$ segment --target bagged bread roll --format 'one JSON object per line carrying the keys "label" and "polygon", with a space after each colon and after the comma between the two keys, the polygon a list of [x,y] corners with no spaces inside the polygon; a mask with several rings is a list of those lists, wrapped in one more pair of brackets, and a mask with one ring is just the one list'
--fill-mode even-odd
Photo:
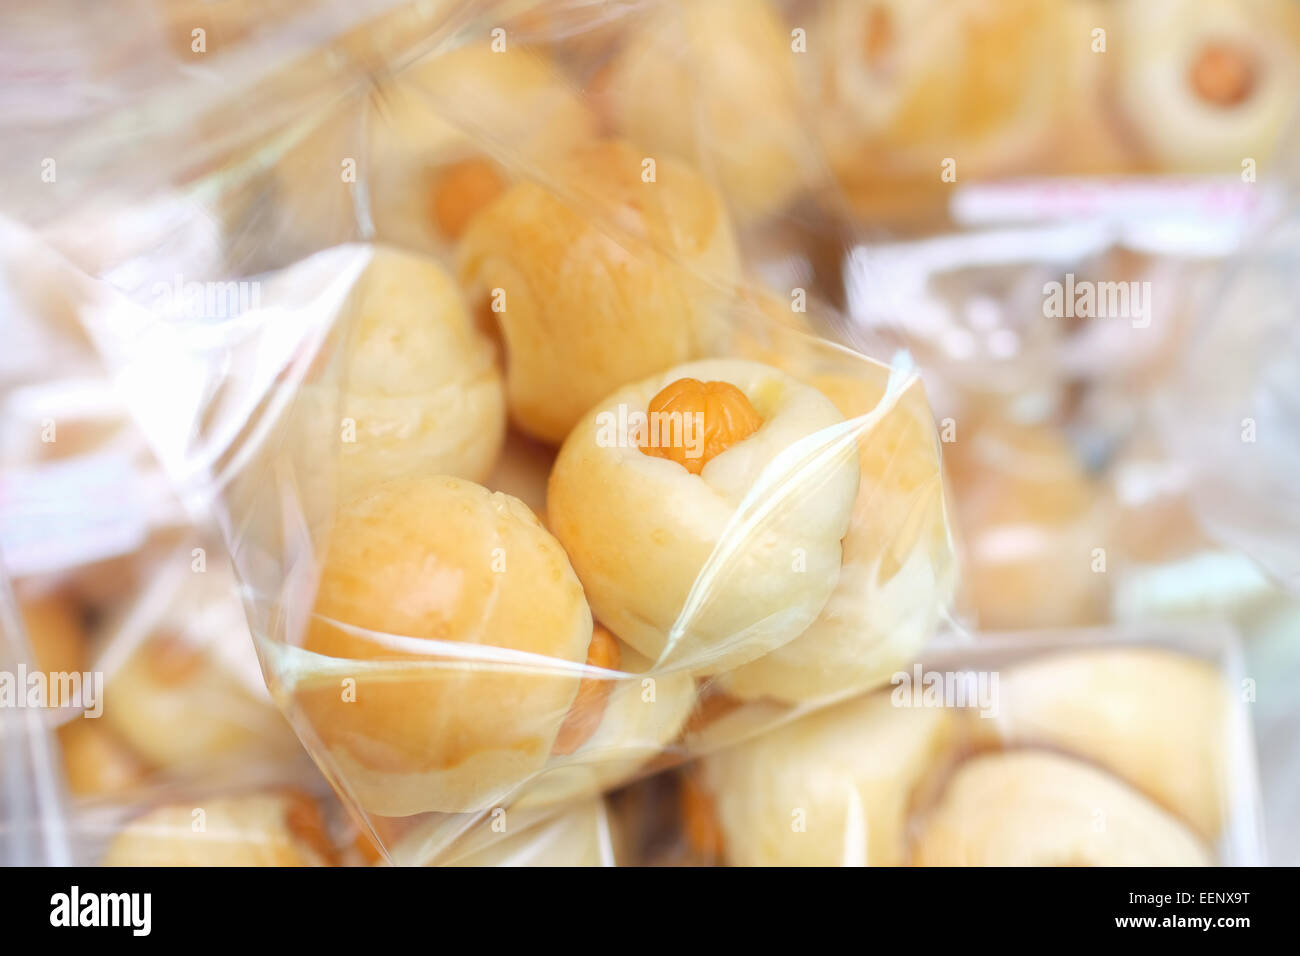
{"label": "bagged bread roll", "polygon": [[792,640],[815,619],[835,586],[858,477],[853,433],[829,398],[772,367],[741,359],[717,359],[676,366],[612,394],[585,415],[565,441],[551,475],[547,499],[551,527],[568,552],[597,617],[632,648],[657,663],[712,674],[743,663]]}
{"label": "bagged bread roll", "polygon": [[319,806],[309,797],[297,791],[272,791],[261,793],[215,797],[190,804],[175,803],[157,807],[129,822],[111,841],[101,865],[116,867],[162,866],[167,867],[328,866],[334,862],[334,852],[327,838],[324,820]]}
{"label": "bagged bread roll", "polygon": [[857,209],[911,216],[931,202],[941,202],[948,185],[1010,172],[1051,149],[1053,113],[1059,103],[1064,77],[1059,67],[1066,39],[1064,5],[1054,0],[869,0],[826,0],[808,32],[807,81],[818,110],[818,123],[835,175]]}
{"label": "bagged bread roll", "polygon": [[768,697],[798,702],[879,684],[914,657],[933,632],[955,586],[956,570],[942,485],[937,434],[920,379],[892,386],[887,368],[865,362],[856,374],[819,374],[808,380],[848,418],[876,418],[858,439],[859,481],[836,587],[815,622],[794,640],[720,677],[726,691],[741,698]]}
{"label": "bagged bread roll", "polygon": [[1124,0],[1114,5],[1112,38],[1114,62],[1112,82],[1114,101],[1124,125],[1156,168],[1241,175],[1246,159],[1262,165],[1274,155],[1283,132],[1296,113],[1295,91],[1300,83],[1300,8],[1287,0]]}
{"label": "bagged bread roll", "polygon": [[330,417],[321,422],[338,453],[337,500],[347,501],[379,481],[403,476],[449,474],[480,482],[492,470],[505,439],[504,387],[491,341],[472,321],[453,278],[432,260],[388,247],[377,247],[349,305],[350,319],[340,394],[322,385],[307,398],[327,406],[337,401],[337,421]]}
{"label": "bagged bread roll", "polygon": [[934,770],[942,765],[954,740],[956,722],[952,711],[942,708],[895,708],[888,693],[881,692],[808,714],[747,741],[709,755],[702,760],[702,780],[711,797],[728,864],[750,866],[902,865],[906,858],[907,821],[915,797]]}
{"label": "bagged bread roll", "polygon": [[300,659],[285,678],[294,706],[305,722],[306,742],[365,810],[385,816],[406,816],[422,812],[479,810],[505,795],[544,765],[577,694],[593,633],[590,610],[563,549],[520,501],[457,478],[431,475],[383,483],[340,509],[330,541]]}
{"label": "bagged bread roll", "polygon": [[507,400],[511,419],[522,431],[554,445],[562,441],[584,412],[616,389],[672,365],[707,354],[720,337],[720,297],[709,281],[727,281],[738,272],[738,256],[725,208],[711,186],[695,172],[669,156],[647,156],[626,143],[606,142],[576,150],[555,166],[553,183],[519,182],[473,219],[458,251],[460,277],[475,306],[499,322],[505,350]]}
{"label": "bagged bread roll", "polygon": [[800,108],[791,37],[768,0],[692,0],[681,3],[659,3],[628,31],[627,43],[605,77],[614,123],[632,140],[672,154],[696,159],[701,168],[712,173],[740,220],[753,220],[782,210],[806,181],[810,167],[809,138]]}
{"label": "bagged bread roll", "polygon": [[1048,656],[1012,667],[1001,674],[996,720],[974,721],[981,736],[1013,745],[1049,746],[1073,753],[1121,777],[1187,823],[1205,840],[1216,839],[1230,805],[1227,759],[1230,704],[1225,683],[1212,666],[1200,660],[1164,650],[1143,648],[1099,648]]}
{"label": "bagged bread roll", "polygon": [[1193,833],[1141,794],[1102,771],[1071,758],[1051,753],[1027,751],[986,755],[970,759],[959,767],[919,832],[912,861],[923,866],[1209,866],[1209,854]]}
{"label": "bagged bread roll", "polygon": [[[381,80],[378,86],[348,108],[330,113],[285,154],[276,165],[274,194],[285,230],[315,248],[363,235],[425,252],[447,253],[475,213],[506,189],[518,173],[549,165],[557,155],[595,136],[595,119],[555,66],[535,52],[518,46],[494,53],[487,37],[482,42],[435,54]],[[374,233],[357,228],[366,219]]]}
{"label": "bagged bread roll", "polygon": [[[177,635],[163,632],[142,643],[106,680],[103,720],[108,728],[150,764],[162,768],[197,767],[206,762],[249,750],[275,748],[290,752],[294,741],[282,717],[268,701],[256,697],[223,665],[215,653]],[[247,633],[235,632],[218,638],[249,641]]]}

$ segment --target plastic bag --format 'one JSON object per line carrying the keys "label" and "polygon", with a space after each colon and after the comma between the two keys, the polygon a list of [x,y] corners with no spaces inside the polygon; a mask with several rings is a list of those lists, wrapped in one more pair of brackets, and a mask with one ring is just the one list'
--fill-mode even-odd
{"label": "plastic bag", "polygon": [[1255,865],[1264,862],[1252,737],[1244,705],[1254,698],[1231,630],[1190,627],[984,635],[978,643],[934,648],[881,691],[791,721],[761,736],[711,755],[684,770],[675,844],[659,839],[657,852],[671,858],[742,865]]}
{"label": "plastic bag", "polygon": [[[889,367],[821,339],[806,288],[771,294],[746,272],[729,207],[745,200],[667,153],[598,134],[598,102],[571,87],[541,50],[496,37],[489,7],[419,24],[414,43],[384,23],[343,37],[268,78],[257,96],[301,91],[307,77],[332,77],[285,125],[183,162],[119,251],[72,249],[92,213],[74,209],[43,230],[51,243],[93,265],[104,281],[80,315],[190,509],[218,508],[270,691],[331,783],[394,860],[431,863],[502,807],[514,816],[593,796],[656,764],[725,742],[735,725],[757,730],[777,715],[879,684],[930,636],[950,596],[954,573],[933,423],[919,382],[903,354]],[[525,506],[482,487],[496,478],[548,489],[543,523]],[[742,703],[722,720],[687,726],[703,697]],[[491,204],[468,210],[448,206],[481,188]]]}

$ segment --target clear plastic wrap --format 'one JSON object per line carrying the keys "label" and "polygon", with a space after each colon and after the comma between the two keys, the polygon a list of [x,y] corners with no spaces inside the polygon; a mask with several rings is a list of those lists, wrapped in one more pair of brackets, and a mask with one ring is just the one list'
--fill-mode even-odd
{"label": "clear plastic wrap", "polygon": [[[42,229],[43,238],[102,280],[77,312],[190,510],[217,509],[268,686],[314,760],[385,855],[401,862],[436,862],[500,811],[529,818],[601,791],[786,713],[879,685],[927,640],[947,606],[955,576],[934,427],[920,382],[904,353],[884,365],[821,338],[815,290],[766,291],[746,265],[731,211],[763,188],[733,191],[709,142],[685,159],[599,130],[602,98],[582,95],[545,48],[494,26],[509,4],[418,17],[409,37],[398,14],[325,45],[268,77],[253,97],[305,97],[286,124],[248,133],[249,143],[203,141],[209,157],[187,157],[139,209],[124,248],[87,247],[85,230],[100,215],[119,222],[126,208],[67,208]],[[530,491],[543,510],[495,492],[491,482]],[[224,102],[195,123],[220,124]],[[599,30],[581,33],[597,57]]]}
{"label": "clear plastic wrap", "polygon": [[982,636],[980,642],[938,642],[881,691],[810,714],[685,767],[671,840],[649,827],[632,838],[645,862],[722,862],[734,865],[1117,865],[1157,866],[1260,865],[1265,857],[1249,707],[1256,697],[1231,629],[1189,625]]}
{"label": "clear plastic wrap", "polygon": [[[735,761],[796,725],[859,706],[917,659],[955,599],[959,538],[968,572],[958,609],[990,629],[1096,624],[1164,607],[1147,578],[1175,551],[1166,520],[1149,535],[1169,548],[1153,557],[1107,471],[1176,361],[1211,263],[1276,211],[1274,185],[1149,179],[1004,181],[1006,176],[1187,171],[1238,176],[1238,151],[1267,163],[1288,112],[1295,16],[1266,1],[1243,15],[1216,1],[1211,22],[1270,65],[1243,94],[1236,47],[1190,63],[1204,39],[1181,3],[802,2],[529,0],[195,5],[138,1],[142,29],[80,64],[61,61],[35,87],[50,103],[0,161],[5,182],[57,161],[57,188],[5,198],[4,259],[65,260],[67,301],[23,300],[40,320],[62,315],[83,329],[153,455],[125,444],[130,473],[105,482],[139,489],[157,461],[189,516],[217,519],[267,689],[353,821],[330,818],[326,841],[298,791],[322,795],[311,770],[274,771],[282,727],[250,680],[208,655],[185,694],[216,694],[188,711],[147,675],[173,658],[151,632],[186,630],[156,584],[103,634],[110,712],[138,727],[177,715],[167,735],[129,745],[149,769],[107,801],[74,806],[75,858],[215,863],[206,844],[115,848],[136,822],[184,831],[188,811],[209,803],[250,854],[219,862],[511,863],[544,858],[605,865],[626,859],[601,794],[684,760]],[[1048,285],[1083,283],[1184,289],[1173,301],[1134,300],[1118,317],[1048,314]],[[1214,491],[1217,459],[1202,468],[1197,505],[1287,574],[1276,535]],[[1254,862],[1250,794],[1233,796],[1226,830],[1197,836],[1219,862]],[[146,515],[99,550],[117,556],[181,520],[147,492],[112,518]],[[1183,423],[1184,453],[1251,380],[1258,350]],[[878,862],[859,795],[821,862]],[[27,25],[51,45],[85,46],[94,23],[60,24],[56,6]],[[27,505],[5,511],[4,539],[47,545]],[[26,390],[17,405],[30,425],[50,406],[67,395]],[[126,679],[138,706],[113,709],[113,674]],[[1133,104],[1151,100],[1167,115],[1137,129]],[[1218,123],[1197,121],[1196,98],[1219,99]],[[1233,730],[1232,759],[1248,761],[1248,731]],[[243,627],[205,619],[226,646]],[[1117,44],[1111,57],[1096,56],[1098,26]],[[1115,636],[1083,631],[1064,642],[1107,644]],[[58,571],[70,561],[57,553],[26,570]],[[1284,385],[1259,399],[1271,423]],[[1024,650],[990,638],[987,654]]]}

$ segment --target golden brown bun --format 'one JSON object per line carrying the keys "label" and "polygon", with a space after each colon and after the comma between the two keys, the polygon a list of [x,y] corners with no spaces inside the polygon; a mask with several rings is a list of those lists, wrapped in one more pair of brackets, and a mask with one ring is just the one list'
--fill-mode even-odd
{"label": "golden brown bun", "polygon": [[1285,129],[1295,114],[1295,92],[1300,83],[1300,7],[1288,0],[1117,0],[1110,37],[1115,103],[1125,125],[1157,168],[1241,176],[1243,159],[1254,159],[1262,168],[1276,153]]}
{"label": "golden brown bun", "polygon": [[769,696],[794,702],[877,685],[912,658],[933,632],[940,614],[951,598],[957,572],[949,533],[940,468],[938,440],[922,384],[915,378],[899,395],[888,392],[889,368],[864,362],[854,375],[827,372],[807,379],[849,419],[869,414],[883,401],[882,417],[860,436],[858,443],[860,479],[848,532],[844,538],[842,566],[836,587],[814,624],[791,642],[721,677],[721,686],[739,697]]}
{"label": "golden brown bun", "polygon": [[[794,638],[817,616],[836,582],[841,560],[840,540],[846,531],[859,474],[842,416],[825,396],[772,367],[741,359],[716,359],[676,366],[615,393],[582,418],[562,447],[551,475],[548,496],[550,525],[570,555],[597,617],[635,650],[658,662],[677,623],[682,627],[664,661],[702,673],[713,673],[745,662]],[[645,454],[636,443],[632,412],[643,413],[664,387],[683,378],[729,383],[746,396],[764,423],[758,431],[717,455],[696,476],[676,461]]]}
{"label": "golden brown bun", "polygon": [[[107,675],[103,719],[107,726],[148,762],[161,767],[188,766],[251,748],[286,745],[292,740],[282,716],[268,702],[256,698],[216,658],[215,653],[171,635],[159,635],[144,643],[116,670]],[[233,639],[250,640],[246,635],[229,635]]]}
{"label": "golden brown bun", "polygon": [[[455,477],[408,478],[380,485],[339,510],[303,648],[316,656],[304,662],[294,700],[344,782],[366,810],[385,815],[482,809],[543,766],[579,685],[580,673],[561,669],[585,661],[593,624],[582,590],[561,547],[520,501]],[[537,657],[493,669],[469,664],[468,653],[480,660],[497,648]],[[348,632],[342,624],[374,633]]]}
{"label": "golden brown bun", "polygon": [[1047,656],[1004,671],[999,685],[997,719],[973,721],[978,732],[1007,744],[1052,746],[1084,758],[1122,777],[1192,826],[1206,841],[1216,839],[1229,806],[1227,763],[1229,700],[1225,682],[1212,666],[1195,658],[1153,648],[1099,648]]}
{"label": "golden brown bun", "polygon": [[576,150],[555,168],[553,183],[519,182],[472,221],[459,250],[459,273],[473,303],[489,309],[496,289],[505,299],[496,315],[505,341],[508,405],[512,419],[525,433],[557,445],[586,411],[616,389],[669,366],[704,354],[718,336],[719,297],[693,270],[726,282],[738,271],[738,257],[725,209],[716,193],[696,172],[668,157],[656,157],[656,181],[642,182],[642,154],[625,143],[607,142]]}
{"label": "golden brown bun", "polygon": [[334,854],[325,837],[325,827],[319,806],[310,798],[293,790],[204,799],[191,804],[175,804],[158,807],[128,823],[111,842],[101,865],[108,866],[224,867],[229,866],[331,866]]}
{"label": "golden brown bun", "polygon": [[353,299],[339,420],[332,437],[342,437],[339,425],[354,423],[355,441],[339,441],[338,500],[346,502],[379,481],[413,475],[448,474],[480,481],[491,471],[505,439],[504,389],[491,341],[474,325],[452,277],[431,260],[387,247],[377,247]]}
{"label": "golden brown bun", "polygon": [[973,758],[960,766],[922,828],[913,852],[913,863],[922,866],[1205,866],[1211,863],[1206,849],[1183,825],[1124,783],[1089,765],[1052,753],[1010,752]]}
{"label": "golden brown bun", "polygon": [[808,175],[812,134],[805,126],[800,108],[791,37],[768,0],[692,0],[678,4],[660,4],[629,30],[628,44],[613,65],[607,82],[615,124],[631,139],[652,149],[696,160],[701,169],[714,176],[740,219],[754,219],[774,213],[789,203]]}
{"label": "golden brown bun", "polygon": [[494,52],[486,40],[428,58],[401,71],[378,92],[369,125],[372,147],[369,185],[378,236],[418,247],[444,247],[458,238],[470,217],[516,176],[538,166],[546,167],[562,152],[595,136],[597,121],[554,64],[534,51],[509,45],[504,52]]}
{"label": "golden brown bun", "polygon": [[809,52],[804,59],[811,93],[819,107],[818,122],[834,172],[857,209],[906,215],[920,203],[941,201],[950,185],[941,180],[941,162],[955,159],[957,184],[1009,172],[1025,165],[1051,148],[1052,115],[1059,102],[1064,76],[1059,67],[1067,37],[1063,5],[1056,0],[878,0],[827,0],[808,34]]}
{"label": "golden brown bun", "polygon": [[913,795],[929,772],[943,760],[953,739],[955,718],[948,708],[895,708],[888,693],[881,692],[811,713],[736,746],[709,755],[702,760],[703,778],[712,796],[723,834],[726,860],[733,865],[766,866],[901,865],[905,860],[906,823]]}
{"label": "golden brown bun", "polygon": [[[287,150],[274,169],[274,196],[287,234],[316,248],[363,236],[361,198],[378,240],[441,255],[448,254],[468,218],[517,176],[552,163],[556,155],[595,136],[596,120],[551,62],[522,47],[495,54],[486,40],[431,56],[385,78],[362,99],[354,98],[338,108]],[[344,177],[355,169],[354,182]]]}

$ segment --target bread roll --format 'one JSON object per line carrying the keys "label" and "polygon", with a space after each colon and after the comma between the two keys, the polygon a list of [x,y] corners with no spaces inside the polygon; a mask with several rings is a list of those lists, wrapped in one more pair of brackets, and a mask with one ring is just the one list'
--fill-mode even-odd
{"label": "bread roll", "polygon": [[913,863],[923,866],[1207,866],[1210,862],[1207,850],[1188,829],[1130,787],[1094,767],[1060,755],[1036,752],[1009,752],[976,757],[962,764],[944,790],[942,798],[923,826],[914,849]]}
{"label": "bread roll", "polygon": [[750,220],[773,214],[789,203],[808,176],[812,135],[802,119],[790,34],[768,0],[691,0],[679,3],[661,3],[629,30],[628,42],[608,74],[608,96],[617,128],[631,139],[650,148],[693,159],[718,182],[739,219]]}
{"label": "bread roll", "polygon": [[[841,560],[840,540],[846,531],[859,476],[851,436],[835,406],[822,394],[765,364],[722,358],[677,366],[614,393],[585,415],[563,445],[551,475],[548,496],[550,525],[571,557],[597,617],[640,654],[655,661],[708,674],[736,666],[792,640],[814,620],[836,584]],[[670,400],[661,410],[653,403]]]}
{"label": "bread roll", "polygon": [[[139,646],[121,666],[107,676],[103,722],[143,758],[157,767],[194,766],[213,759],[256,748],[286,747],[293,741],[282,717],[268,702],[254,697],[218,660],[213,652],[172,634],[161,633]],[[220,636],[249,642],[246,633]]]}
{"label": "bread roll", "polygon": [[303,646],[308,653],[291,693],[323,755],[361,806],[372,813],[401,817],[422,812],[478,810],[490,805],[543,766],[578,689],[593,627],[581,586],[560,546],[520,501],[457,478],[430,475],[380,484],[339,510]]}
{"label": "bread roll", "polygon": [[943,202],[950,184],[941,179],[944,161],[954,160],[956,183],[1009,173],[1051,148],[1053,111],[1057,108],[1065,78],[1060,66],[1066,41],[1064,5],[1055,0],[869,0],[827,0],[808,32],[808,78],[832,169],[858,210],[914,215],[920,203]]}
{"label": "bread roll", "polygon": [[[338,497],[342,503],[387,478],[447,473],[480,482],[492,470],[505,438],[504,388],[491,341],[475,326],[450,275],[431,260],[390,248],[378,246],[349,306],[351,320],[339,407],[339,422],[330,424],[331,437],[339,437]],[[335,397],[330,389],[323,398]]]}
{"label": "bread roll", "polygon": [[162,866],[166,867],[323,866],[333,863],[333,851],[326,837],[325,826],[319,806],[304,794],[294,791],[276,791],[243,795],[215,797],[190,804],[171,804],[158,807],[129,822],[113,839],[101,864],[116,867]]}
{"label": "bread roll", "polygon": [[[881,684],[912,658],[935,629],[941,612],[952,598],[956,574],[941,477],[938,440],[922,384],[915,378],[898,393],[890,392],[888,368],[865,362],[856,374],[819,374],[809,382],[831,399],[846,418],[863,420],[865,428],[857,441],[860,478],[836,587],[816,621],[796,639],[721,677],[721,686],[736,696],[747,698],[767,696],[789,701],[801,701]],[[881,418],[866,427],[866,416],[878,412]]]}
{"label": "bread roll", "polygon": [[1296,113],[1295,92],[1300,83],[1300,8],[1287,0],[1123,0],[1115,5],[1115,29],[1111,31],[1115,69],[1114,90],[1116,103],[1126,124],[1156,167],[1179,171],[1211,172],[1240,176],[1247,158],[1264,165],[1275,153],[1285,129]]}
{"label": "bread roll", "polygon": [[339,106],[288,149],[275,166],[274,195],[286,233],[314,249],[362,236],[427,252],[447,254],[473,215],[519,176],[548,166],[558,154],[595,136],[595,119],[551,62],[522,46],[495,53],[488,40],[435,54],[383,79],[363,97]]}
{"label": "bread roll", "polygon": [[1100,648],[1044,656],[1004,671],[999,686],[997,719],[973,721],[981,735],[1012,745],[1050,746],[1078,755],[1124,779],[1183,820],[1208,842],[1217,838],[1230,803],[1227,767],[1229,699],[1225,682],[1212,666],[1195,658],[1154,648]]}
{"label": "bread roll", "polygon": [[519,182],[472,220],[459,249],[460,276],[473,302],[500,322],[506,354],[508,407],[514,424],[532,436],[558,445],[585,412],[616,389],[672,365],[703,355],[719,337],[720,296],[703,277],[727,281],[738,271],[738,257],[726,212],[718,195],[696,172],[668,157],[656,157],[654,182],[643,181],[643,153],[624,143],[608,142],[577,150],[556,167],[554,183]]}
{"label": "bread roll", "polygon": [[706,756],[702,762],[703,780],[712,797],[723,835],[726,860],[733,865],[766,866],[900,865],[905,861],[907,820],[914,793],[945,757],[956,725],[952,710],[941,708],[895,708],[888,693],[881,692],[814,712],[737,745]]}

